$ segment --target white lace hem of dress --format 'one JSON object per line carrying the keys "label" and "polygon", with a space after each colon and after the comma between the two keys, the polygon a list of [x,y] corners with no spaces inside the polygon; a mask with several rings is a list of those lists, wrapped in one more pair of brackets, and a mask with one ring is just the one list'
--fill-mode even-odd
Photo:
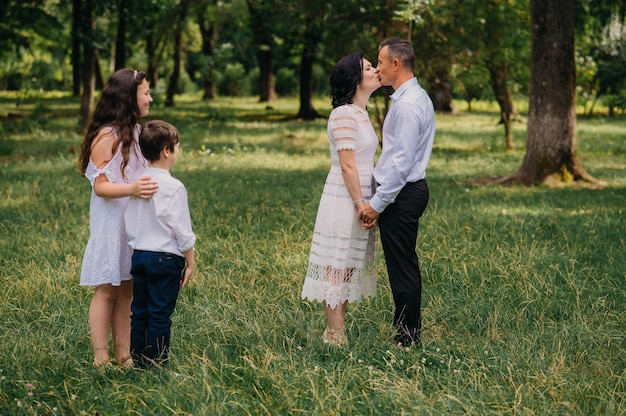
{"label": "white lace hem of dress", "polygon": [[306,277],[304,282],[301,296],[303,300],[307,299],[313,301],[325,302],[329,306],[334,309],[337,305],[346,301],[350,303],[358,302],[367,297],[374,297],[376,293],[376,279],[374,267],[367,263],[365,268],[353,268],[339,269],[326,265],[321,265],[310,262],[308,268]]}

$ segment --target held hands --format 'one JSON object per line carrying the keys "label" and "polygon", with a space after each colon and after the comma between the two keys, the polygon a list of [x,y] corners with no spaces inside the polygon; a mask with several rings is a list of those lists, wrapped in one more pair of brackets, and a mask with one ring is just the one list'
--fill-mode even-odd
{"label": "held hands", "polygon": [[376,225],[379,213],[371,208],[371,207],[368,203],[364,203],[358,207],[358,216],[362,223],[362,227],[364,230],[368,230]]}
{"label": "held hands", "polygon": [[150,199],[156,192],[158,188],[158,184],[156,182],[152,181],[150,177],[146,176],[142,176],[134,183],[135,187],[134,188],[134,196],[146,199]]}

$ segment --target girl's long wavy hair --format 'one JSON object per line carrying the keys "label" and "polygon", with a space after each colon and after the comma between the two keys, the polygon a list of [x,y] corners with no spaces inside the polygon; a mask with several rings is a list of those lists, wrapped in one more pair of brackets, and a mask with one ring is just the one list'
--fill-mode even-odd
{"label": "girl's long wavy hair", "polygon": [[358,85],[362,82],[363,74],[363,61],[364,55],[361,53],[355,53],[344,57],[337,62],[331,74],[330,81],[330,94],[332,102],[332,107],[335,108],[346,104],[353,103],[353,99]]}
{"label": "girl's long wavy hair", "polygon": [[84,175],[88,166],[92,145],[100,129],[106,126],[114,128],[117,134],[118,142],[111,151],[115,152],[120,143],[123,160],[121,167],[121,175],[125,178],[124,172],[129,160],[131,146],[134,140],[134,132],[137,124],[143,124],[137,101],[137,88],[146,78],[146,72],[127,69],[122,69],[115,72],[104,87],[100,98],[97,104],[81,146],[79,161],[79,170]]}

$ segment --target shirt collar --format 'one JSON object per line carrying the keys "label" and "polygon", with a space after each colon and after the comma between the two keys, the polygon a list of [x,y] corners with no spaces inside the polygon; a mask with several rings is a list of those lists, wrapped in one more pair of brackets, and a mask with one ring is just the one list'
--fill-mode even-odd
{"label": "shirt collar", "polygon": [[390,97],[393,101],[394,101],[400,98],[404,93],[407,90],[411,87],[416,86],[418,85],[416,77],[413,77],[402,84]]}

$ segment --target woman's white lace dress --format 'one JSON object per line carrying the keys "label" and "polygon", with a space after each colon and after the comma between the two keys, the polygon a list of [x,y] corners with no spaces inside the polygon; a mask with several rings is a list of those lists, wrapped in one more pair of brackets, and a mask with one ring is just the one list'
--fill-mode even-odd
{"label": "woman's white lace dress", "polygon": [[331,168],[326,179],[317,214],[310,253],[308,268],[301,295],[305,299],[324,301],[333,308],[344,301],[353,302],[358,301],[365,297],[374,297],[376,290],[376,273],[377,243],[375,228],[366,231],[362,229],[357,210],[344,182],[339,161],[338,150],[355,149],[355,158],[359,175],[362,195],[367,202],[374,193],[373,168],[378,139],[367,113],[354,104],[348,104],[335,108],[330,115],[328,125],[328,135],[331,159]]}
{"label": "woman's white lace dress", "polygon": [[80,285],[87,286],[94,286],[104,284],[120,285],[122,281],[131,279],[130,271],[131,267],[132,250],[128,244],[124,223],[124,213],[130,197],[118,198],[103,198],[96,195],[93,189],[94,182],[99,175],[105,174],[109,182],[121,184],[135,182],[147,167],[147,163],[141,154],[138,143],[138,136],[140,126],[135,131],[135,140],[131,146],[128,164],[125,170],[125,180],[120,169],[123,160],[120,143],[115,154],[109,163],[101,169],[97,169],[90,159],[85,174],[86,178],[91,182],[92,189],[90,204],[90,236],[85,251],[83,259],[80,280]]}

